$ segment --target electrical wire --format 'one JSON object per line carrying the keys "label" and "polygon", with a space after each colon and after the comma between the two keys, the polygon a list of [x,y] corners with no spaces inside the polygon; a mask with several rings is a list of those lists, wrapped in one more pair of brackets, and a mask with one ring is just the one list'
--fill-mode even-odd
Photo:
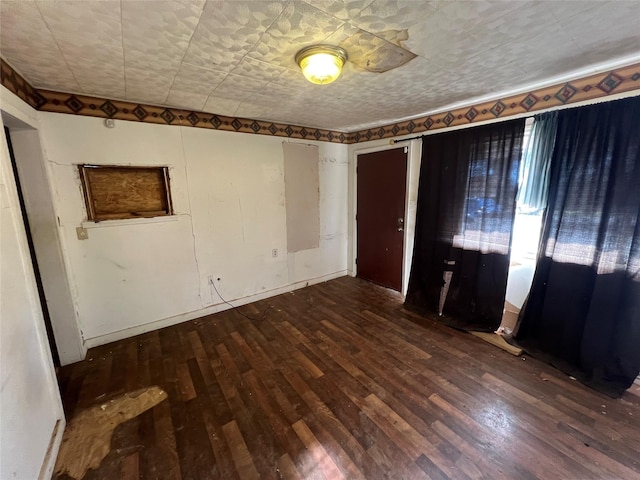
{"label": "electrical wire", "polygon": [[249,320],[256,322],[264,320],[265,316],[267,312],[273,305],[269,304],[262,313],[259,320],[255,318],[249,316],[240,311],[238,307],[235,306],[223,298],[215,285],[215,281],[211,281],[210,283],[213,287],[216,293],[223,302],[233,308],[236,312]]}

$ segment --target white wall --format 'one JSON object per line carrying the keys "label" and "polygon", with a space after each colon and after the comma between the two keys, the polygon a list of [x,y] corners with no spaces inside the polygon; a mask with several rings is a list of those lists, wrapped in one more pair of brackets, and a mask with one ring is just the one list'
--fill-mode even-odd
{"label": "white wall", "polygon": [[[60,222],[80,324],[87,344],[92,346],[228,308],[224,305],[208,282],[209,276],[222,279],[215,284],[225,299],[238,305],[347,273],[347,220],[348,180],[347,145],[312,142],[320,147],[320,240],[318,248],[287,254],[282,138],[181,127],[117,121],[114,129],[105,128],[101,119],[41,112],[39,116],[45,157],[50,167],[55,206]],[[173,204],[176,215],[172,217],[86,223],[86,214],[76,165],[82,163],[132,165],[169,165]],[[76,226],[88,227],[89,239],[80,241],[76,235]],[[278,249],[278,257],[272,258],[272,249]]]}
{"label": "white wall", "polygon": [[[29,253],[3,128],[0,137],[0,479],[22,479],[49,478],[64,427],[63,410],[58,392]],[[2,89],[2,110],[10,109],[13,115],[19,114],[19,108],[30,108],[16,97]],[[29,115],[28,111],[24,118],[29,121]],[[53,433],[58,421],[58,430]]]}

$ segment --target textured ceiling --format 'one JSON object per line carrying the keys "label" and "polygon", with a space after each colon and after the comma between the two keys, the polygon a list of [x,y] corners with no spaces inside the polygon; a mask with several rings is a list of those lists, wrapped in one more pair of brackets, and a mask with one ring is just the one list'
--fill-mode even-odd
{"label": "textured ceiling", "polygon": [[[223,114],[338,130],[350,131],[436,111],[448,106],[527,89],[535,85],[623,62],[631,63],[640,60],[640,1],[508,1],[294,0],[289,1],[147,0],[60,1],[0,0],[0,54],[35,87]],[[296,51],[314,42],[343,45],[350,58],[341,77],[334,84],[319,86],[307,83],[294,61]],[[401,66],[388,70],[389,64],[404,62]]]}

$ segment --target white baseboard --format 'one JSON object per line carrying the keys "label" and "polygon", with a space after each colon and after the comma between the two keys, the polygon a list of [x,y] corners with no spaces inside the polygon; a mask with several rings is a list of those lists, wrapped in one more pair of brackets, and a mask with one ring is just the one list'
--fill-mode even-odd
{"label": "white baseboard", "polygon": [[49,446],[44,459],[38,478],[40,480],[46,480],[51,479],[57,458],[58,453],[62,440],[66,424],[64,416],[63,416],[57,420],[51,435]]}
{"label": "white baseboard", "polygon": [[[103,335],[85,339],[85,345],[90,348],[149,332],[180,323],[227,310],[233,308],[223,302],[194,311],[185,313],[125,329],[120,330]],[[320,283],[347,275],[347,270],[342,270],[337,272],[298,282],[248,296],[228,301],[237,307],[260,300],[296,290],[311,285]]]}

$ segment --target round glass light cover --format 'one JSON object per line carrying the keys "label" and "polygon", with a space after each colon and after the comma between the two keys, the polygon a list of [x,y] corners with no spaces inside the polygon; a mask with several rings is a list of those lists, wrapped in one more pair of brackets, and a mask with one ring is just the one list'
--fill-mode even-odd
{"label": "round glass light cover", "polygon": [[329,53],[315,53],[300,59],[300,66],[305,77],[311,82],[317,84],[327,84],[336,80],[339,76],[344,63],[343,59]]}

